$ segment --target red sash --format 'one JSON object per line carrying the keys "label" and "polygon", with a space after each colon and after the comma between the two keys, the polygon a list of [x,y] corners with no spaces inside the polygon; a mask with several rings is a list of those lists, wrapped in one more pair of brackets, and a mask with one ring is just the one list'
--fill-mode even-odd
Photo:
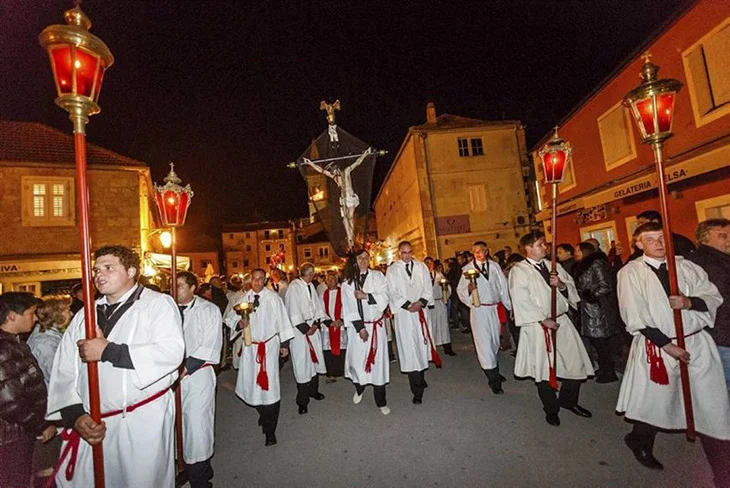
{"label": "red sash", "polygon": [[558,389],[558,385],[556,373],[556,365],[551,363],[552,341],[551,334],[551,330],[546,327],[542,326],[544,334],[546,346],[546,350],[548,359],[549,367],[549,383],[552,388],[557,391]]}
{"label": "red sash", "polygon": [[419,309],[418,312],[421,329],[424,339],[424,343],[430,345],[431,352],[432,356],[432,360],[437,368],[442,368],[442,361],[435,347],[434,347],[430,332],[425,315],[423,309]]}
{"label": "red sash", "polygon": [[315,349],[314,348],[309,335],[305,335],[306,340],[308,345],[310,356],[311,359],[313,363],[318,364],[318,360]]}
{"label": "red sash", "polygon": [[[651,381],[660,385],[665,385],[669,384],[668,373],[662,355],[661,348],[658,347],[647,338],[645,341],[647,361],[650,366],[649,376]],[[703,330],[702,329],[684,336],[687,338],[699,333]],[[674,340],[677,338],[670,338],[670,340]]]}
{"label": "red sash", "polygon": [[[340,356],[341,352],[341,327],[328,327],[328,331],[331,351],[334,356]],[[334,320],[342,320],[342,309],[341,290],[338,286],[335,301]],[[324,292],[323,299],[326,311],[329,315],[329,304],[330,290],[329,288]]]}
{"label": "red sash", "polygon": [[505,306],[504,306],[502,302],[497,302],[495,303],[481,303],[480,306],[496,306],[497,308],[498,319],[500,324],[500,336],[503,332],[502,325],[506,323],[508,319],[507,310]]}
{"label": "red sash", "polygon": [[[67,456],[71,456],[65,470],[66,481],[72,480],[74,474],[81,437],[75,429],[64,429],[61,434],[62,441],[67,441],[65,448],[61,454],[54,470],[52,474],[46,483],[45,488],[51,488],[54,484],[56,475]],[[171,389],[168,387],[147,398],[127,407],[126,412],[130,413],[137,409],[154,401],[161,397]],[[124,413],[124,410],[115,410],[101,414],[101,419],[112,417]]]}
{"label": "red sash", "polygon": [[256,378],[256,382],[263,391],[268,391],[269,387],[268,375],[266,368],[266,344],[276,336],[273,336],[262,342],[251,342],[257,345],[256,362],[259,366],[259,371]]}
{"label": "red sash", "polygon": [[377,352],[377,335],[378,327],[384,325],[383,320],[384,322],[385,314],[378,319],[378,320],[370,322],[364,322],[367,324],[373,324],[373,331],[371,337],[371,341],[369,350],[365,366],[365,372],[370,374],[373,365],[375,361],[375,357]]}

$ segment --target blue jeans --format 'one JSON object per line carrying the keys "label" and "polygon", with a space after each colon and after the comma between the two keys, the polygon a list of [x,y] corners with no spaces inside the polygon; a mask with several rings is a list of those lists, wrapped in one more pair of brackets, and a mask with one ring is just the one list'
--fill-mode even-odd
{"label": "blue jeans", "polygon": [[719,351],[722,364],[725,375],[726,382],[727,388],[730,394],[730,347],[726,346],[717,346]]}

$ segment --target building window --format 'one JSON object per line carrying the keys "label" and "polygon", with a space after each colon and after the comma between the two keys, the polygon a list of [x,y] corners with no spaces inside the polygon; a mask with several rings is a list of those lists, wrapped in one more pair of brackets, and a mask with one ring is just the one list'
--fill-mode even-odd
{"label": "building window", "polygon": [[580,230],[581,236],[581,240],[584,241],[591,238],[598,240],[601,250],[606,253],[610,250],[611,244],[612,242],[617,240],[617,235],[615,221],[608,222],[602,223],[593,226],[583,227]]}
{"label": "building window", "polygon": [[207,268],[210,263],[210,261],[208,260],[201,260],[200,267],[204,270]]}
{"label": "building window", "polygon": [[248,268],[249,266],[249,260],[244,260],[244,268]]}
{"label": "building window", "polygon": [[245,248],[247,252],[251,252],[252,250],[252,246],[249,244],[247,244]]}
{"label": "building window", "polygon": [[730,219],[730,194],[726,194],[720,196],[698,201],[695,204],[698,218],[698,222],[710,219]]}
{"label": "building window", "polygon": [[75,224],[74,194],[73,187],[74,182],[73,178],[55,177],[21,177],[22,191],[22,224],[28,226],[70,226]]}
{"label": "building window", "polygon": [[246,232],[245,234],[245,238],[249,239],[251,237],[250,232]]}
{"label": "building window", "polygon": [[285,244],[281,243],[277,246],[279,247],[279,251],[284,252],[285,252],[286,248],[285,250]]}
{"label": "building window", "polygon": [[472,138],[471,141],[471,155],[474,156],[480,156],[484,155],[483,145],[482,140],[482,138]]}
{"label": "building window", "polygon": [[458,145],[458,152],[460,157],[465,157],[469,156],[469,152],[468,139],[466,138],[459,138],[457,139]]}
{"label": "building window", "polygon": [[232,240],[234,239],[234,235],[233,233],[229,233],[228,236],[229,239]]}
{"label": "building window", "polygon": [[231,264],[232,268],[237,269],[239,266],[239,261],[237,260],[233,260]]}
{"label": "building window", "polygon": [[701,126],[730,113],[730,16],[682,54],[696,126]]}
{"label": "building window", "polygon": [[278,238],[280,239],[284,239],[284,230],[280,229],[279,231],[278,229]]}
{"label": "building window", "polygon": [[488,208],[486,189],[484,185],[467,185],[467,192],[469,204],[470,211],[475,212],[482,212],[487,210]]}
{"label": "building window", "polygon": [[305,259],[311,259],[312,257],[312,249],[308,247],[303,249],[303,254]]}
{"label": "building window", "polygon": [[266,252],[270,252],[271,250],[271,246],[270,244],[266,244],[265,246],[265,250]]}
{"label": "building window", "polygon": [[264,239],[266,240],[270,239],[270,231],[266,230],[264,232]]}
{"label": "building window", "polygon": [[329,248],[327,247],[320,247],[318,251],[320,259],[321,258],[325,258],[329,257]]}
{"label": "building window", "polygon": [[597,119],[606,170],[611,170],[637,157],[629,111],[619,102]]}

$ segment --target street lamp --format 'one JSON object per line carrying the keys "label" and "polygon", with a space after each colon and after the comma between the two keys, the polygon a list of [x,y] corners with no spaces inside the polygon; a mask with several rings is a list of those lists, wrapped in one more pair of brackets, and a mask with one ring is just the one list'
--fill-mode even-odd
{"label": "street lamp", "polygon": [[[177,304],[177,265],[176,242],[176,228],[184,225],[190,203],[194,194],[189,184],[184,187],[180,185],[182,181],[174,171],[174,164],[170,162],[170,171],[164,179],[165,185],[159,186],[154,183],[155,200],[162,225],[171,229],[170,235],[171,263],[171,277],[170,294]],[[176,426],[177,462],[178,472],[182,472],[184,468],[183,460],[182,407],[181,389],[179,383],[175,390],[176,414]]]}
{"label": "street lamp", "polygon": [[[68,112],[73,125],[76,167],[76,189],[78,212],[80,217],[79,228],[81,263],[85,321],[85,335],[88,340],[96,337],[96,324],[91,270],[89,200],[87,174],[85,128],[90,116],[100,112],[98,99],[105,70],[113,64],[114,59],[109,49],[103,41],[89,32],[91,22],[78,5],[63,14],[67,25],[54,25],[46,27],[39,36],[40,45],[48,52],[57,92],[56,104]],[[97,362],[88,362],[90,416],[97,423],[101,423],[101,413]],[[92,445],[95,487],[104,488],[104,469],[102,443]]]}
{"label": "street lamp", "polygon": [[[670,211],[668,206],[667,187],[664,175],[663,142],[672,136],[671,132],[676,96],[683,84],[679,81],[674,79],[656,79],[660,67],[650,62],[650,56],[647,52],[644,56],[644,63],[641,70],[642,83],[632,90],[624,97],[623,104],[629,107],[641,134],[643,143],[652,145],[654,155],[660,204],[663,221],[663,230],[671,295],[679,295],[674,246],[671,229]],[[680,374],[687,427],[686,435],[688,440],[693,442],[696,436],[694,421],[688,368],[686,364],[679,361]],[[686,349],[681,310],[673,310],[678,348]]]}
{"label": "street lamp", "polygon": [[[558,134],[558,128],[556,125],[553,137],[541,148],[538,154],[543,166],[544,182],[552,186],[551,220],[552,247],[551,258],[551,273],[557,273],[557,255],[556,251],[557,239],[557,203],[558,185],[563,181],[565,172],[572,159],[572,149],[569,143],[563,140]],[[550,384],[553,389],[558,390],[556,369],[557,361],[557,343],[556,330],[551,328],[552,352],[553,357],[550,369]],[[551,319],[556,321],[557,313],[557,291],[555,287],[551,287]]]}

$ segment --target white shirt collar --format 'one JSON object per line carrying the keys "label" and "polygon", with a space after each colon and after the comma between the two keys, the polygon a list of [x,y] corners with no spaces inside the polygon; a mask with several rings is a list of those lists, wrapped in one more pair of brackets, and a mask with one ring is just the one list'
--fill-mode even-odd
{"label": "white shirt collar", "polygon": [[657,260],[659,259],[652,258],[644,254],[644,255],[641,256],[645,263],[649,264],[651,266],[655,269],[659,269],[660,265],[666,263],[666,257],[662,260]]}
{"label": "white shirt collar", "polygon": [[540,266],[540,264],[545,260],[542,260],[536,261],[528,257],[526,257],[526,261],[532,265],[535,266]]}
{"label": "white shirt collar", "polygon": [[[134,293],[138,286],[142,286],[137,283],[134,283],[136,284],[132,287],[116,302],[114,303],[123,303]],[[109,302],[106,295],[105,295],[99,300],[99,304],[104,305],[110,304],[109,303]]]}
{"label": "white shirt collar", "polygon": [[197,297],[194,296],[188,303],[181,303],[177,305],[180,307],[192,307],[192,306],[196,300]]}

